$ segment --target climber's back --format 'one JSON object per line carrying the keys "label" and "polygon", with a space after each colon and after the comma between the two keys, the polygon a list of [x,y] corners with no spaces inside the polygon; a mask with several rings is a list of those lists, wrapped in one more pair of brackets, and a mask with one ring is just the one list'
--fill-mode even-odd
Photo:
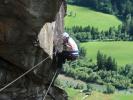
{"label": "climber's back", "polygon": [[65,58],[65,59],[70,60],[76,60],[78,58],[79,54],[78,46],[77,45],[75,41],[70,37],[68,33],[64,32],[63,35],[63,44],[64,48],[62,53]]}

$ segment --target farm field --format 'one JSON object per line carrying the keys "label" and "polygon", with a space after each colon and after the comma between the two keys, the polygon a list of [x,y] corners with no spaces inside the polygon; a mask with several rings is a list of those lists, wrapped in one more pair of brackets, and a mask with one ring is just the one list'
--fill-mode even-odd
{"label": "farm field", "polygon": [[94,91],[93,91],[91,95],[85,95],[85,94],[80,92],[80,90],[76,90],[71,88],[67,88],[65,89],[69,96],[69,100],[132,100],[133,98],[133,94],[121,94],[116,92],[115,94],[106,94]]}
{"label": "farm field", "polygon": [[82,27],[90,25],[88,26],[92,26],[99,29],[100,31],[102,30],[104,31],[109,29],[109,28],[114,26],[115,27],[119,27],[117,26],[123,23],[118,19],[118,18],[113,15],[111,15],[95,11],[85,7],[81,7],[72,5],[68,5],[68,14],[65,18],[65,27],[69,27],[69,28],[76,25],[78,26],[82,26]]}
{"label": "farm field", "polygon": [[118,65],[120,66],[124,66],[126,64],[133,64],[133,42],[125,42],[121,41],[117,42],[115,41],[113,42],[91,42],[81,43],[80,45],[86,49],[87,55],[86,54],[87,58],[88,58],[92,59],[95,63],[96,62],[96,58],[98,50],[102,53],[108,55],[106,56],[110,56],[114,58],[115,58],[115,61],[116,59]]}

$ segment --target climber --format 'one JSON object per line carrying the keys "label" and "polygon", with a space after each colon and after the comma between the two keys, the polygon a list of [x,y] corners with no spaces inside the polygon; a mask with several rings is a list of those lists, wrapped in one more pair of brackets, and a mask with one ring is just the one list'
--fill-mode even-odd
{"label": "climber", "polygon": [[63,51],[62,52],[58,52],[57,54],[58,62],[58,67],[60,67],[61,69],[62,65],[63,64],[64,64],[66,60],[68,61],[72,61],[76,60],[79,56],[79,52],[78,47],[74,40],[70,37],[68,33],[64,32],[62,36],[63,42]]}
{"label": "climber", "polygon": [[68,61],[72,61],[77,59],[79,55],[79,52],[78,47],[74,40],[70,37],[68,33],[64,32],[63,35],[63,47],[64,45],[62,55],[65,61],[67,58]]}

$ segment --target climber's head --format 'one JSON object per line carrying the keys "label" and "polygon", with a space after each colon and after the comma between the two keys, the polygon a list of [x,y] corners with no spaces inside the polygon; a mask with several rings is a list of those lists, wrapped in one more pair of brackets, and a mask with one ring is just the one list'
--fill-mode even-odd
{"label": "climber's head", "polygon": [[66,32],[64,32],[63,35],[63,41],[66,42],[67,42],[69,38],[69,34]]}
{"label": "climber's head", "polygon": [[66,32],[63,33],[63,38],[68,38],[69,36],[70,35]]}

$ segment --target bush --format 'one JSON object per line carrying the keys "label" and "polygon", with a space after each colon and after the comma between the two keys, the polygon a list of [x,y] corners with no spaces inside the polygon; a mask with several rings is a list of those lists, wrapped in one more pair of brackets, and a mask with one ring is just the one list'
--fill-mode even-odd
{"label": "bush", "polygon": [[86,49],[82,47],[81,49],[80,47],[80,57],[85,57],[86,55]]}
{"label": "bush", "polygon": [[90,74],[89,75],[89,76],[87,80],[87,82],[98,82],[96,81],[101,80],[100,76],[96,74],[98,73],[94,72]]}
{"label": "bush", "polygon": [[110,84],[107,84],[105,93],[111,94],[115,92],[115,87]]}
{"label": "bush", "polygon": [[115,58],[114,60],[111,56],[107,57],[107,55],[103,54],[99,51],[97,53],[97,65],[99,69],[103,69],[104,71],[104,69],[109,70],[115,70],[116,72],[117,68],[117,64],[115,60]]}
{"label": "bush", "polygon": [[90,84],[87,84],[87,85],[86,89],[83,90],[83,94],[84,93],[87,95],[91,95],[92,91],[92,86],[91,88]]}

